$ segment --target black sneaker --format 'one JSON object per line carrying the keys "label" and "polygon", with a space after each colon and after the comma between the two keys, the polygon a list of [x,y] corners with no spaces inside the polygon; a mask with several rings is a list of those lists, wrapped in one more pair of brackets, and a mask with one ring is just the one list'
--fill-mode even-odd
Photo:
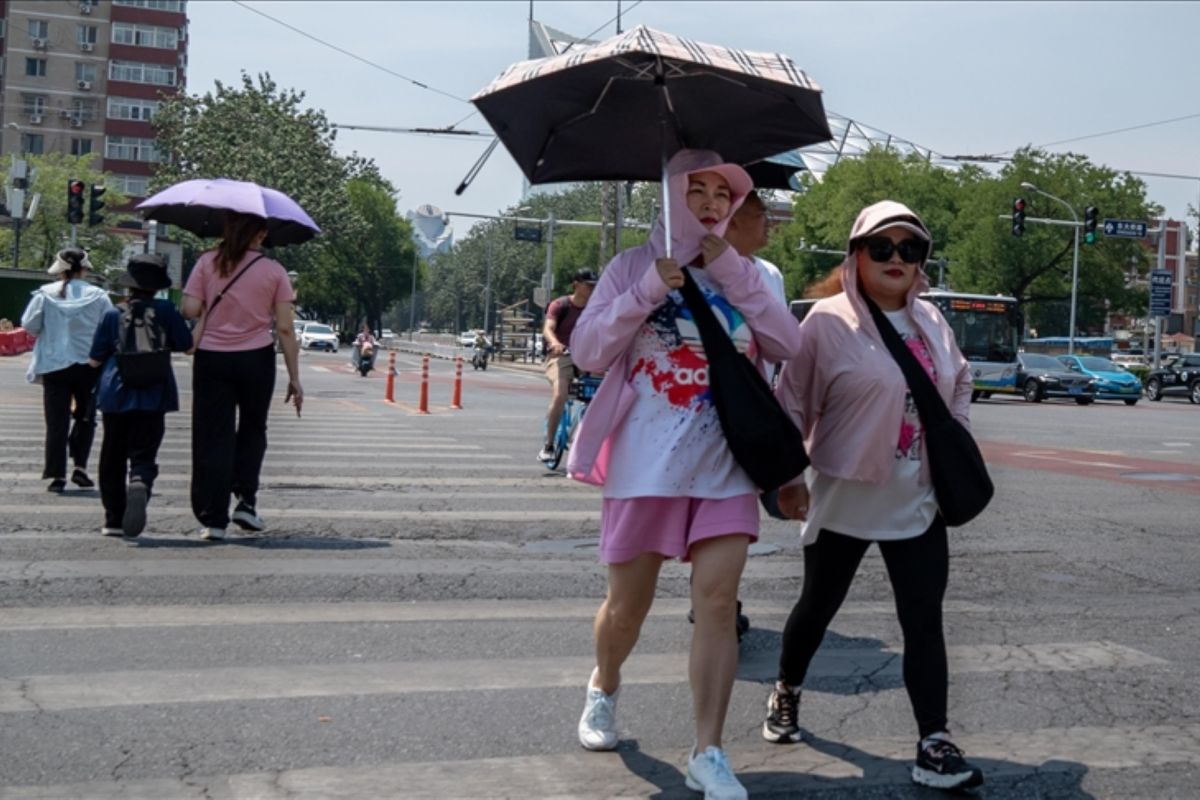
{"label": "black sneaker", "polygon": [[912,781],[921,785],[946,790],[977,787],[983,783],[982,770],[966,761],[962,750],[947,739],[936,734],[923,740],[918,744],[916,760],[912,773]]}
{"label": "black sneaker", "polygon": [[762,732],[763,738],[774,743],[787,744],[801,741],[802,736],[798,723],[798,712],[801,692],[778,680],[768,701],[768,715],[763,725]]}
{"label": "black sneaker", "polygon": [[261,518],[257,515],[255,509],[244,501],[239,501],[231,517],[232,521],[245,530],[256,532],[262,532],[266,530],[265,524]]}
{"label": "black sneaker", "polygon": [[71,476],[71,482],[84,489],[94,488],[95,484],[83,468],[76,467]]}
{"label": "black sneaker", "polygon": [[141,480],[132,480],[128,485],[126,499],[126,504],[121,527],[125,536],[132,538],[139,536],[145,528],[146,522],[146,509],[149,498],[149,489]]}
{"label": "black sneaker", "polygon": [[64,490],[67,482],[61,478],[52,479],[47,487],[47,491],[49,492],[61,494]]}

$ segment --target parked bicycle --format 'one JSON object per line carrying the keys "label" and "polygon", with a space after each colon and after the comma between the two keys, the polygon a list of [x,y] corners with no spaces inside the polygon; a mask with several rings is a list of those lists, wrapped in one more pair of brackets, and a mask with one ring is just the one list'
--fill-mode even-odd
{"label": "parked bicycle", "polygon": [[566,453],[589,403],[594,396],[600,385],[602,377],[588,374],[577,374],[569,384],[567,400],[553,441],[553,456],[543,462],[549,470],[555,470],[564,462]]}

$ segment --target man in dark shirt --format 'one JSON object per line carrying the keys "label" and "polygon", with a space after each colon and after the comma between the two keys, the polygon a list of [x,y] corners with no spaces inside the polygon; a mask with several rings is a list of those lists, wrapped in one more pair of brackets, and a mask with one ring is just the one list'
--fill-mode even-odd
{"label": "man in dark shirt", "polygon": [[557,298],[548,306],[543,327],[543,346],[546,357],[544,364],[545,374],[551,385],[552,397],[546,417],[545,441],[538,457],[542,462],[554,459],[553,442],[567,398],[568,389],[575,370],[568,351],[570,335],[590,296],[598,279],[594,270],[582,269],[573,276],[573,294]]}

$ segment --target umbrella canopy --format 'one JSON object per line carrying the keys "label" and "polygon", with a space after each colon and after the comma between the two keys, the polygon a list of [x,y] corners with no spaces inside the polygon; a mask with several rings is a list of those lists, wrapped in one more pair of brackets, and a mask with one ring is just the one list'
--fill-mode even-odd
{"label": "umbrella canopy", "polygon": [[798,191],[802,188],[799,183],[799,173],[807,170],[805,163],[793,150],[770,158],[744,165],[757,188]]}
{"label": "umbrella canopy", "polygon": [[727,161],[745,164],[832,138],[822,103],[820,88],[785,55],[744,51],[700,43],[640,26],[608,40],[559,55],[512,65],[472,99],[531,183],[594,180],[661,180],[665,160],[682,148],[715,150]]}
{"label": "umbrella canopy", "polygon": [[268,235],[263,244],[271,247],[306,242],[321,231],[300,205],[282,192],[250,182],[218,178],[187,180],[169,187],[146,199],[136,207],[148,219],[178,226],[202,237],[220,236],[223,232],[225,213],[230,211],[260,217],[267,221]]}

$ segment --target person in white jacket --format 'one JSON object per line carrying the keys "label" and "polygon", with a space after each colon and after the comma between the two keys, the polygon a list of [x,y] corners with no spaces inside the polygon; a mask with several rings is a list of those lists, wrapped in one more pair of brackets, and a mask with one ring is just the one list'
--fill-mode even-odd
{"label": "person in white jacket", "polygon": [[72,482],[83,489],[95,486],[86,471],[95,429],[95,386],[99,371],[88,364],[90,347],[100,320],[113,306],[106,292],[84,280],[92,266],[83,249],[67,248],[58,253],[47,273],[59,279],[37,289],[22,316],[21,325],[37,338],[26,377],[29,382],[42,384],[46,431],[43,478],[51,480],[47,491],[61,493],[66,487],[67,456],[73,461]]}

